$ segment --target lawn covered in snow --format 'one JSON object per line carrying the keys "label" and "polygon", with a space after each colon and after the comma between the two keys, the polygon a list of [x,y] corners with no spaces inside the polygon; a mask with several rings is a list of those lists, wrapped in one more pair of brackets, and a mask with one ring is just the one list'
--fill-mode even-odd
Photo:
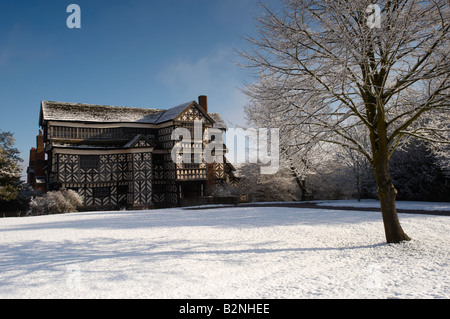
{"label": "lawn covered in snow", "polygon": [[0,219],[0,298],[286,298],[450,298],[450,216],[399,214],[403,228],[413,240],[404,244],[386,245],[380,213],[336,210],[264,207],[222,207],[199,210],[169,209],[142,211],[98,212],[33,217]]}
{"label": "lawn covered in snow", "polygon": [[[450,203],[440,202],[428,202],[406,201],[396,201],[396,209],[413,210],[420,210],[431,211],[435,210],[442,211],[450,211]],[[318,205],[321,206],[350,207],[358,207],[379,208],[380,204],[378,200],[365,199],[360,201],[354,200],[317,201]]]}

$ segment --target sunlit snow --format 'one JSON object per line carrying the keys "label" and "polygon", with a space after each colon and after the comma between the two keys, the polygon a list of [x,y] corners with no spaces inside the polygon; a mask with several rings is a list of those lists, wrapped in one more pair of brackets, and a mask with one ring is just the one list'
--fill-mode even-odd
{"label": "sunlit snow", "polygon": [[392,245],[386,244],[380,213],[372,212],[272,207],[222,207],[198,210],[168,209],[141,211],[97,212],[33,217],[0,219],[0,298],[450,298],[449,254],[450,250],[450,216],[399,214],[403,228],[413,240],[407,243]]}

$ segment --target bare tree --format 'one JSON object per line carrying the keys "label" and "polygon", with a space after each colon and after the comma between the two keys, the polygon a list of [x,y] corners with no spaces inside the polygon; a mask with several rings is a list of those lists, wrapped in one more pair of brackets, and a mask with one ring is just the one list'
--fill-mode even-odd
{"label": "bare tree", "polygon": [[[322,142],[334,143],[362,154],[372,166],[375,175],[387,242],[396,243],[410,239],[401,227],[395,206],[396,190],[391,180],[389,168],[389,160],[394,151],[407,137],[421,138],[436,143],[448,143],[450,99],[450,72],[449,43],[450,13],[448,0],[381,0],[374,4],[372,0],[282,0],[282,5],[278,11],[261,3],[261,13],[257,18],[258,32],[256,37],[246,37],[252,47],[247,51],[239,53],[245,58],[245,66],[254,70],[258,79],[256,83],[247,86],[247,93],[255,100],[269,99],[276,102],[272,112],[285,122],[285,127],[301,126],[303,138],[295,140],[295,144],[300,145]],[[369,147],[364,147],[363,137],[370,141]],[[298,130],[293,130],[293,139]],[[354,133],[363,131],[363,136]]]}
{"label": "bare tree", "polygon": [[[245,108],[247,124],[251,127],[259,127],[276,128],[280,130],[279,151],[281,166],[289,170],[301,192],[301,200],[305,201],[311,196],[306,177],[312,173],[317,173],[317,167],[324,161],[326,152],[319,143],[310,143],[306,145],[302,143],[308,136],[308,126],[296,121],[296,117],[291,117],[291,112],[285,112],[285,105],[281,99],[277,96],[278,91],[277,88],[272,86],[275,82],[267,77],[264,81],[263,89],[259,91],[257,96],[253,96],[253,98]],[[252,95],[248,90],[247,94]]]}
{"label": "bare tree", "polygon": [[[12,201],[16,199],[21,188],[20,177],[21,170],[20,163],[22,160],[19,156],[19,151],[14,147],[15,139],[12,133],[8,132],[0,132],[0,201]],[[1,206],[0,210],[2,210]]]}
{"label": "bare tree", "polygon": [[[351,174],[354,179],[354,185],[356,193],[356,197],[358,201],[360,201],[363,193],[367,193],[367,191],[363,191],[363,189],[367,190],[369,188],[374,184],[373,177],[368,176],[370,172],[370,168],[371,166],[366,157],[364,157],[361,153],[350,148],[338,146],[336,153],[336,157],[347,166],[350,170]],[[360,136],[359,140],[361,144],[365,149],[369,149],[369,142],[367,137],[362,130],[362,127],[356,126],[350,129],[353,130],[352,135],[356,136]]]}

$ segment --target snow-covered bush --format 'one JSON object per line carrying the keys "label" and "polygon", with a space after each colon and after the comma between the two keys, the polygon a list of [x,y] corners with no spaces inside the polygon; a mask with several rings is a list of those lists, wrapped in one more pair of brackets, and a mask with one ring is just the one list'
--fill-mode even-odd
{"label": "snow-covered bush", "polygon": [[214,185],[209,191],[209,195],[216,197],[228,197],[235,196],[239,195],[239,189],[235,186],[233,186],[228,184],[225,184],[221,185]]}
{"label": "snow-covered bush", "polygon": [[237,189],[239,194],[248,196],[255,201],[295,201],[300,200],[301,197],[299,188],[292,173],[287,169],[283,167],[275,174],[271,175],[261,175],[260,164],[244,164],[238,168],[238,172],[237,173],[240,179]]}
{"label": "snow-covered bush", "polygon": [[64,190],[62,191],[51,191],[40,197],[33,198],[30,203],[29,215],[36,215],[59,214],[72,212],[76,212],[78,207],[82,205],[82,197],[76,192],[72,190]]}

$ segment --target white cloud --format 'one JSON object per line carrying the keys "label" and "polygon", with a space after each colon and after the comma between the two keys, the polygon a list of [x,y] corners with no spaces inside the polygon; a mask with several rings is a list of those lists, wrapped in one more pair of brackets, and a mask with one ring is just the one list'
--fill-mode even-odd
{"label": "white cloud", "polygon": [[208,89],[214,87],[214,85],[226,79],[230,76],[230,70],[233,66],[230,60],[231,56],[229,52],[224,49],[218,49],[208,56],[201,57],[195,60],[193,60],[186,58],[179,58],[171,64],[167,66],[159,76],[163,83],[170,88],[174,88],[188,91],[199,88]]}
{"label": "white cloud", "polygon": [[246,98],[239,88],[243,86],[242,70],[233,63],[234,53],[232,49],[220,48],[215,50],[209,55],[200,57],[196,59],[181,58],[164,68],[158,77],[162,84],[167,87],[169,91],[183,99],[189,98],[194,99],[199,95],[208,95],[209,111],[220,113],[225,120],[230,124],[244,124],[243,120],[244,115],[243,108],[246,102]]}

